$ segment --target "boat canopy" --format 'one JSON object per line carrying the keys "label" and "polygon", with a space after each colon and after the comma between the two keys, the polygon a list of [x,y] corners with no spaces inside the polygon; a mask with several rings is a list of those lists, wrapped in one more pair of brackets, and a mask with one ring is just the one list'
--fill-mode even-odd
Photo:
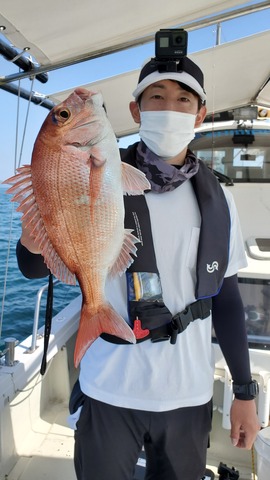
{"label": "boat canopy", "polygon": [[149,36],[153,36],[156,31],[162,28],[171,28],[178,25],[184,28],[184,24],[230,9],[247,4],[246,0],[228,0],[217,2],[213,0],[194,0],[190,2],[179,2],[179,0],[170,0],[169,4],[163,0],[102,0],[81,0],[76,6],[73,0],[48,0],[38,3],[34,0],[25,0],[22,5],[15,1],[2,1],[0,8],[0,25],[5,27],[4,34],[18,49],[30,48],[31,55],[42,65],[48,65],[65,60],[73,62],[75,58],[94,54],[99,57],[103,52],[114,51],[118,49],[123,49],[125,45],[133,45]]}
{"label": "boat canopy", "polygon": [[[250,13],[256,8],[269,8],[269,1],[248,3],[244,0],[227,0],[219,2],[212,0],[186,2],[170,0],[170,7],[162,0],[132,0],[103,0],[102,4],[96,0],[81,0],[77,8],[72,0],[48,0],[37,5],[36,0],[26,0],[19,8],[18,1],[0,2],[0,28],[7,39],[22,52],[29,50],[29,54],[39,64],[32,71],[34,76],[37,71],[44,72],[121,50],[153,40],[155,32],[162,28],[180,27],[188,30],[197,29],[214,22],[222,21],[223,15],[241,15],[241,12]],[[224,44],[189,55],[204,70],[207,96],[207,108],[209,113],[233,109],[240,106],[252,104],[260,104],[266,107],[270,106],[269,64],[270,52],[270,30],[262,33]],[[128,106],[138,79],[139,71],[135,70],[83,86],[89,89],[99,90],[103,93],[108,115],[117,136],[121,137],[137,132],[138,126],[132,120]],[[70,90],[52,94],[48,96],[53,102],[58,103],[68,96]],[[1,75],[0,86],[15,80],[14,75]],[[17,77],[24,75],[32,75],[22,71]]]}
{"label": "boat canopy", "polygon": [[[205,75],[205,88],[207,95],[207,109],[209,113],[225,111],[252,104],[270,107],[270,67],[268,59],[270,58],[270,30],[262,33],[243,38],[239,40],[227,43],[189,55],[201,68]],[[134,123],[129,111],[129,102],[133,99],[132,94],[137,84],[139,73],[138,69],[85,85],[85,88],[102,92],[110,121],[118,137],[136,133],[138,129],[138,125]],[[62,102],[73,89],[53,94],[48,97],[56,103]]]}

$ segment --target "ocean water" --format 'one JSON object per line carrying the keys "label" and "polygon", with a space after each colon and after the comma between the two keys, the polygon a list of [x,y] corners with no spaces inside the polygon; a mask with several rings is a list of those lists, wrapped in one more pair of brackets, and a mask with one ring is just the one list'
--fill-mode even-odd
{"label": "ocean water", "polygon": [[[16,257],[16,245],[21,233],[20,213],[16,212],[17,203],[10,202],[11,196],[5,193],[8,187],[0,184],[0,309],[0,349],[3,347],[5,338],[12,336],[21,341],[32,333],[36,296],[39,289],[48,282],[48,278],[38,279],[26,279],[18,269]],[[80,294],[79,286],[71,286],[61,283],[57,283],[54,288],[53,313],[56,314],[74,298]],[[45,316],[46,298],[46,291],[42,297],[39,321],[39,326],[43,325]]]}

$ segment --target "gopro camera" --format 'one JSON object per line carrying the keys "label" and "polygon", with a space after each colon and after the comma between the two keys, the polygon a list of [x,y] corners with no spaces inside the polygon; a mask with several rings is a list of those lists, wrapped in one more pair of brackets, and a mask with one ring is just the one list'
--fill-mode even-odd
{"label": "gopro camera", "polygon": [[162,29],[156,33],[155,38],[155,52],[156,60],[161,61],[171,60],[176,61],[183,57],[187,55],[188,37],[187,32],[183,29]]}

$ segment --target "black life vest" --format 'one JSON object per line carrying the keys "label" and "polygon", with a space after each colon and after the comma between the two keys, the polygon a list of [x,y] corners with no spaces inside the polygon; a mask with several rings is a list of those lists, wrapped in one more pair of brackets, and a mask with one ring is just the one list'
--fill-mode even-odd
{"label": "black life vest", "polygon": [[[223,191],[217,179],[208,167],[200,160],[200,166],[197,174],[192,177],[191,181],[197,200],[201,216],[201,222],[196,271],[197,277],[197,282],[194,296],[198,299],[215,296],[221,288],[228,263],[229,254],[230,232],[230,215],[228,205]],[[131,271],[150,271],[155,272],[157,269],[153,247],[146,249],[146,247],[138,244],[138,249],[137,256],[130,268]],[[143,196],[124,196],[125,208],[125,228],[129,228],[134,230],[135,234],[137,229],[134,217],[131,213],[131,209],[136,211],[136,202],[138,205],[137,209],[144,208],[143,204],[147,202]],[[120,149],[122,161],[126,162],[133,166],[136,166],[136,157],[137,143],[125,149]],[[148,228],[151,233],[151,226],[148,224]]]}
{"label": "black life vest", "polygon": [[[130,319],[134,324],[134,331],[138,343],[150,338],[152,342],[170,339],[171,344],[176,343],[177,335],[186,329],[191,322],[197,319],[203,319],[209,316],[211,308],[211,298],[217,294],[221,287],[228,263],[230,234],[230,214],[226,199],[222,189],[213,173],[200,160],[200,166],[197,174],[192,177],[191,181],[197,200],[201,216],[201,222],[196,271],[197,279],[195,294],[197,301],[188,306],[182,311],[173,316],[166,306],[163,301],[135,301],[129,300],[128,305]],[[133,196],[125,195],[124,199],[125,209],[125,228],[133,230],[135,235],[143,240],[141,244],[137,244],[137,255],[128,270],[128,274],[134,272],[150,272],[158,275],[158,270],[153,243],[150,218],[145,195]],[[136,168],[136,157],[137,143],[125,149],[120,149],[121,159]],[[102,338],[112,343],[125,344],[129,342],[107,334],[101,334]]]}

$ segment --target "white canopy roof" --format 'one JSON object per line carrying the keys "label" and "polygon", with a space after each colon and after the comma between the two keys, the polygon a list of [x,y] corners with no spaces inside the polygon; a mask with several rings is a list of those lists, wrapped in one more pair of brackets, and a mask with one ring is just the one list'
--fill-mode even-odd
{"label": "white canopy roof", "polygon": [[[253,103],[270,107],[270,86],[269,82],[260,92],[261,88],[270,76],[270,31],[262,33],[231,42],[190,55],[193,60],[201,67],[205,75],[205,88],[207,95],[207,108],[209,113],[222,111]],[[135,88],[138,80],[139,70],[129,72],[83,86],[94,91],[98,90],[102,92],[106,106],[109,118],[117,135],[121,136],[137,132],[138,127],[132,120],[129,110],[129,102],[133,99],[132,92]],[[49,96],[53,101],[58,103],[64,100],[72,90],[68,90]]]}
{"label": "white canopy roof", "polygon": [[[30,47],[30,55],[34,57],[42,67],[49,67],[61,63],[70,63],[83,59],[104,54],[151,38],[158,29],[176,26],[184,27],[189,23],[196,21],[198,26],[205,18],[247,4],[246,0],[226,0],[217,2],[213,0],[195,0],[188,2],[172,0],[168,3],[163,0],[102,0],[82,0],[76,5],[73,0],[49,0],[45,1],[26,0],[22,2],[10,1],[0,1],[0,25],[5,26],[4,35],[18,48]],[[269,77],[270,31],[189,55],[201,67],[205,74],[205,88],[208,96],[207,105],[209,112],[216,112],[255,102],[270,107],[270,88],[269,84],[260,90]],[[136,86],[139,72],[133,71],[87,85],[87,89],[99,89],[103,94],[111,123],[118,137],[138,131],[131,117],[128,106],[132,98],[131,93]],[[57,102],[61,101],[70,93],[66,91],[49,97]],[[245,6],[242,8],[253,9]]]}
{"label": "white canopy roof", "polygon": [[4,35],[18,48],[30,47],[30,54],[42,65],[47,65],[95,52],[99,54],[103,51],[110,51],[114,48],[153,34],[160,29],[184,24],[247,3],[245,0],[226,0],[217,2],[213,0],[193,0],[189,2],[174,0],[167,2],[163,0],[96,0],[81,0],[77,3],[72,0],[48,0],[44,1],[28,0],[21,1],[7,0],[0,3],[0,24],[6,27]]}

